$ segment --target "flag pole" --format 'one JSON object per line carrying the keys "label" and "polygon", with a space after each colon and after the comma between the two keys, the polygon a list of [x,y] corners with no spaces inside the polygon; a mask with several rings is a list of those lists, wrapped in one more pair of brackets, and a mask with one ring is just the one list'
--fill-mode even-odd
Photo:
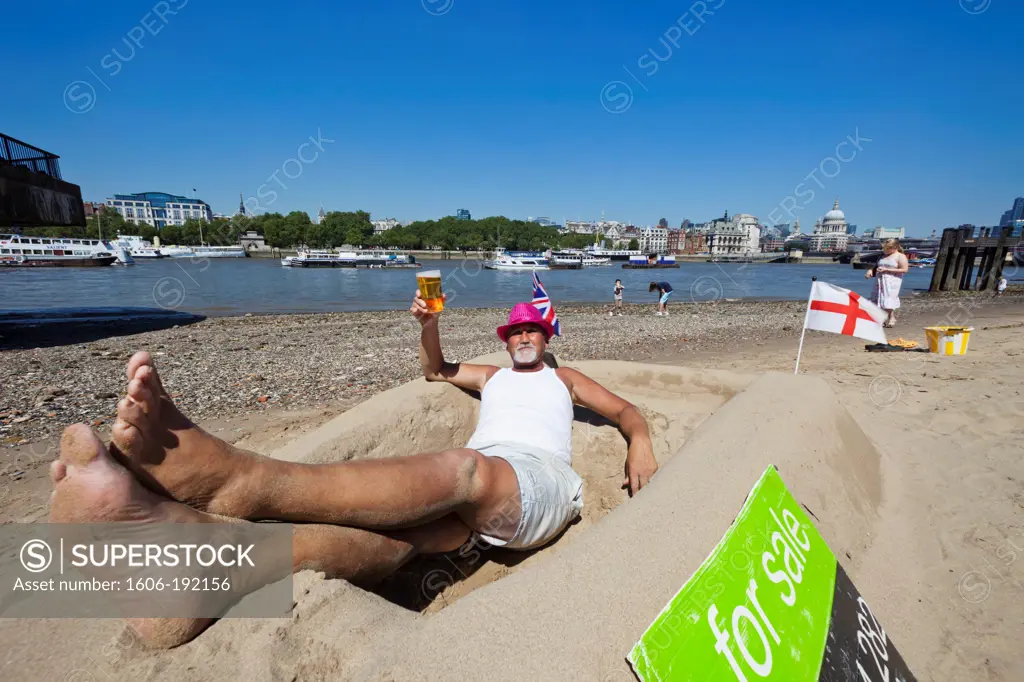
{"label": "flag pole", "polygon": [[809,295],[807,307],[800,340],[798,350],[794,372],[795,375],[798,374],[799,365],[804,338],[806,332],[811,302],[813,295],[813,284],[816,280],[816,277],[812,277],[812,287]]}

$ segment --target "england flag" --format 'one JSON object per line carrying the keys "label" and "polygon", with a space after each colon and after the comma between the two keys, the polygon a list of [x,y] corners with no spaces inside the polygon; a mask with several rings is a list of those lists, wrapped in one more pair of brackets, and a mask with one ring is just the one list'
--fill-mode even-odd
{"label": "england flag", "polygon": [[812,290],[805,321],[805,329],[810,329],[852,336],[880,343],[887,343],[883,325],[887,317],[886,313],[875,304],[852,291],[823,282],[815,281],[812,285]]}

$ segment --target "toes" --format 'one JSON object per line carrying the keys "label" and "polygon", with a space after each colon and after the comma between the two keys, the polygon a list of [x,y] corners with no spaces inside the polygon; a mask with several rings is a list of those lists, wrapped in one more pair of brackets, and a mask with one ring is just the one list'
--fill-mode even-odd
{"label": "toes", "polygon": [[161,380],[154,364],[148,364],[140,367],[136,373],[135,378],[144,382],[154,396],[159,397],[165,395]]}
{"label": "toes", "polygon": [[144,436],[144,431],[148,426],[146,415],[141,405],[130,398],[124,398],[118,404],[117,417],[111,432],[112,441],[119,449],[126,453],[137,453],[143,444]]}
{"label": "toes", "polygon": [[144,405],[131,397],[126,397],[119,401],[117,407],[117,417],[118,421],[123,421],[137,428],[141,429],[148,426],[147,414]]}
{"label": "toes", "polygon": [[159,375],[156,370],[155,363],[151,355],[146,351],[139,351],[132,356],[127,366],[126,373],[127,377],[130,381],[134,379],[139,379],[148,384],[148,386],[154,396],[160,396],[165,393]]}
{"label": "toes", "polygon": [[143,413],[147,415],[154,414],[154,417],[159,404],[146,382],[139,378],[140,372],[136,378],[130,381],[128,387],[127,392],[130,399],[140,406]]}
{"label": "toes", "polygon": [[60,459],[65,465],[76,466],[86,466],[95,459],[102,456],[105,451],[103,444],[90,427],[84,424],[74,424],[66,429],[61,437],[60,448]]}
{"label": "toes", "polygon": [[67,472],[65,464],[61,460],[56,460],[50,463],[50,476],[53,483],[59,483],[65,477]]}
{"label": "toes", "polygon": [[150,354],[146,351],[137,351],[130,359],[127,365],[126,371],[126,375],[129,380],[134,379],[137,371],[141,367],[147,365],[151,366],[153,364],[153,360]]}

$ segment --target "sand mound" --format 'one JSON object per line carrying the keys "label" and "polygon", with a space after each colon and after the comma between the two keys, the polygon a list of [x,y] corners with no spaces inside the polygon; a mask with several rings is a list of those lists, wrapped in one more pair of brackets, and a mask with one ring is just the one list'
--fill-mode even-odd
{"label": "sand mound", "polygon": [[882,485],[878,453],[823,381],[811,377],[766,374],[712,415],[664,467],[649,488],[556,554],[537,565],[476,592],[380,646],[378,657],[351,671],[356,679],[466,679],[485,668],[488,679],[628,680],[632,675],[622,658],[657,613],[700,564],[730,524],[750,488],[768,464],[776,464],[795,497],[810,509],[824,538],[839,557],[860,555],[877,521]]}
{"label": "sand mound", "polygon": [[[66,648],[66,669],[98,670],[113,679],[400,679],[633,680],[623,657],[656,614],[701,563],[730,524],[750,488],[768,464],[776,464],[794,496],[807,506],[825,539],[856,580],[857,563],[877,525],[883,480],[878,453],[823,381],[811,377],[770,374],[756,378],[728,373],[614,362],[586,362],[573,365],[641,407],[649,421],[661,470],[649,487],[629,502],[618,488],[625,448],[620,434],[594,416],[578,412],[574,436],[574,465],[585,480],[585,517],[560,540],[516,566],[488,557],[470,578],[460,580],[462,567],[451,566],[420,610],[405,609],[380,596],[306,572],[296,577],[296,607],[291,620],[220,621],[193,642],[170,652],[145,652],[117,635],[123,630],[113,622],[34,621],[33,628],[61,642],[79,642]],[[450,387],[419,380],[377,396],[283,448],[276,456],[296,461],[325,462],[350,458],[393,456],[463,444],[472,430],[478,405],[474,397]],[[83,639],[107,641],[106,654],[84,654]],[[886,603],[875,599],[876,610],[885,621]],[[24,651],[14,658],[31,659],[35,655]],[[505,354],[485,360],[508,362]]]}

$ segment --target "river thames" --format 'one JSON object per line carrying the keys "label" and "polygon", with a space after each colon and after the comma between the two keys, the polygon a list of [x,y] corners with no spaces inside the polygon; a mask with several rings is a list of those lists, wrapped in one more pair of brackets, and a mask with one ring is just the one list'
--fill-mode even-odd
{"label": "river thames", "polygon": [[[245,259],[172,259],[138,262],[131,267],[75,268],[0,268],[0,310],[82,307],[158,307],[212,316],[400,309],[409,305],[416,287],[415,272],[440,269],[449,307],[505,307],[532,297],[531,273],[485,270],[479,260],[421,260],[421,269],[310,269],[281,267],[279,259],[251,258]],[[807,298],[812,277],[870,296],[873,282],[849,265],[743,264],[681,263],[679,269],[631,270],[615,265],[575,270],[541,271],[537,272],[554,303],[611,303],[615,279],[623,280],[625,303],[656,303],[656,293],[648,293],[649,281],[667,281],[675,288],[670,303],[724,299],[800,300]],[[904,295],[928,287],[933,269],[912,268],[903,281]]]}

